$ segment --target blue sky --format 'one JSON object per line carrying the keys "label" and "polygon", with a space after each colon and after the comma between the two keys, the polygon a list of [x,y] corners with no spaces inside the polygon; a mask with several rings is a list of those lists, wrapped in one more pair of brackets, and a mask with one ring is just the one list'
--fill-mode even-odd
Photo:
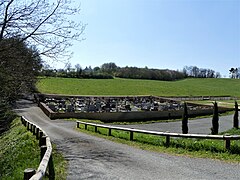
{"label": "blue sky", "polygon": [[[194,65],[204,68],[210,68],[228,76],[228,69],[231,67],[240,67],[240,0],[81,0],[81,14],[73,19],[88,24],[86,28],[83,36],[86,40],[74,43],[70,50],[75,52],[70,62],[73,66],[78,63],[84,68],[90,65],[94,67],[107,62],[114,62],[119,66],[132,66],[165,69],[182,69],[185,65],[189,66]],[[57,65],[61,68],[65,65]]]}

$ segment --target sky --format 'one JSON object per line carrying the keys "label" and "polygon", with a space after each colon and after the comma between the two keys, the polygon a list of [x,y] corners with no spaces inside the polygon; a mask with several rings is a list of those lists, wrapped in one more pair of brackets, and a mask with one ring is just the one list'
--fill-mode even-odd
{"label": "sky", "polygon": [[[83,0],[74,2],[77,4],[81,3],[81,14],[74,18],[75,21],[87,24],[86,28],[82,37],[86,40],[79,42],[74,42],[70,50],[74,53],[70,61],[72,66],[79,64],[84,68],[87,66],[96,67],[108,62],[115,62],[119,67],[131,66],[163,69],[180,70],[185,66],[196,66],[200,68],[209,68],[221,73],[222,76],[228,76],[230,67],[240,67],[240,0]],[[57,68],[63,68],[65,64],[57,64]]]}

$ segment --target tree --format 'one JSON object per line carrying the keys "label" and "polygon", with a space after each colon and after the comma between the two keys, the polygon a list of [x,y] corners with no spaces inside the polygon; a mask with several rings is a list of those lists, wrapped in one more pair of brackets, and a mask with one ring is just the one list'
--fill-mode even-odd
{"label": "tree", "polygon": [[[37,74],[43,65],[41,56],[45,55],[46,59],[50,58],[54,60],[59,60],[66,59],[71,56],[71,52],[66,51],[72,44],[73,40],[80,40],[81,35],[86,26],[81,23],[76,23],[67,17],[78,14],[80,9],[79,7],[71,7],[71,0],[56,0],[54,4],[49,0],[2,0],[0,3],[0,83],[0,105],[4,104],[8,104],[17,99],[21,94],[34,90],[37,78]],[[9,125],[8,116],[3,118],[3,121]],[[5,128],[8,125],[4,125]]]}
{"label": "tree", "polygon": [[185,75],[187,77],[203,78],[220,78],[221,76],[222,75],[218,72],[215,72],[215,71],[211,69],[199,68],[196,66],[184,66],[183,71],[182,71]]}
{"label": "tree", "polygon": [[199,73],[199,68],[195,66],[193,66],[192,69],[192,76],[197,77],[198,77]]}
{"label": "tree", "polygon": [[[67,52],[67,48],[72,45],[73,40],[81,40],[80,37],[84,30],[86,26],[81,23],[76,23],[68,18],[81,12],[79,7],[71,7],[71,0],[57,0],[53,3],[48,0],[30,0],[26,1],[12,0],[3,0],[0,4],[0,11],[2,12],[0,15],[0,41],[11,38],[18,38],[20,43],[24,42],[29,46],[37,46],[39,50],[39,55],[45,55],[45,56],[55,60],[63,58],[70,57],[71,53]],[[7,48],[11,48],[15,45],[13,44]],[[7,50],[2,48],[1,48],[1,51]]]}
{"label": "tree", "polygon": [[184,108],[182,120],[182,132],[183,134],[187,134],[188,132],[188,115],[187,104],[188,103],[184,102]]}
{"label": "tree", "polygon": [[[0,91],[0,95],[5,101],[9,102],[13,101],[19,97],[23,93],[35,90],[35,85],[37,78],[38,73],[42,67],[42,62],[38,52],[35,47],[28,47],[26,43],[22,42],[21,39],[12,38],[10,39],[5,39],[0,42],[0,49],[6,49],[0,53],[0,82],[1,86]],[[8,47],[14,44],[14,46],[8,49]]]}
{"label": "tree", "polygon": [[233,127],[238,129],[239,127],[239,122],[238,115],[239,117],[238,108],[238,104],[236,100],[235,103],[235,111],[233,119],[234,120]]}
{"label": "tree", "polygon": [[239,78],[240,78],[240,67],[236,68],[238,69],[236,73],[236,77]]}
{"label": "tree", "polygon": [[238,68],[231,68],[229,71],[230,75],[231,73],[231,78],[238,78]]}
{"label": "tree", "polygon": [[207,74],[207,69],[201,68],[200,67],[200,71],[199,74],[200,72],[199,77],[204,78],[206,78]]}
{"label": "tree", "polygon": [[96,66],[98,67],[94,67],[93,70],[95,72],[99,72],[100,71],[100,67]]}
{"label": "tree", "polygon": [[213,104],[214,104],[213,111],[212,125],[211,132],[212,130],[211,134],[215,135],[218,134],[219,124],[218,108],[218,106],[216,100]]}
{"label": "tree", "polygon": [[215,71],[211,69],[207,69],[207,78],[214,78]]}
{"label": "tree", "polygon": [[220,72],[216,72],[215,78],[221,78],[221,76]]}
{"label": "tree", "polygon": [[82,73],[82,69],[80,65],[81,64],[77,64],[75,65],[76,73],[76,77],[79,78],[80,78]]}
{"label": "tree", "polygon": [[116,71],[118,67],[115,63],[111,62],[109,63],[105,63],[101,65],[101,71],[105,73],[107,73],[111,75],[115,75],[114,74]]}

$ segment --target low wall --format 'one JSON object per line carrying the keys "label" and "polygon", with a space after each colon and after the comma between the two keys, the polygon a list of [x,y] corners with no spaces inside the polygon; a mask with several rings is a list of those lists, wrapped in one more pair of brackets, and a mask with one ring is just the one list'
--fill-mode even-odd
{"label": "low wall", "polygon": [[[54,112],[43,103],[39,102],[40,107],[46,115],[52,119],[76,118],[81,119],[92,119],[99,120],[107,122],[114,122],[119,121],[117,122],[126,121],[140,121],[149,120],[174,119],[181,118],[183,113],[183,110],[175,111],[150,111],[130,112],[103,112],[101,113],[97,112],[93,112],[89,113],[85,112],[73,113],[75,112],[64,113]],[[213,110],[211,109],[198,109],[194,110],[188,111],[189,117],[193,117],[213,114]],[[219,107],[219,113],[221,113],[225,112],[230,109]]]}
{"label": "low wall", "polygon": [[229,96],[176,96],[178,97],[172,96],[165,97],[161,96],[143,95],[131,96],[106,96],[82,95],[70,95],[52,94],[36,94],[35,97],[36,98],[41,101],[42,98],[47,98],[45,97],[52,98],[70,98],[83,97],[87,97],[98,98],[96,97],[105,98],[114,98],[119,97],[117,98],[136,97],[152,97],[164,99],[168,100],[185,101],[190,101],[207,100],[214,100],[212,101],[219,100],[236,100],[240,98]]}
{"label": "low wall", "polygon": [[49,108],[45,103],[39,102],[39,104],[38,104],[42,111],[43,111],[51,120],[54,115],[55,114],[57,114]]}

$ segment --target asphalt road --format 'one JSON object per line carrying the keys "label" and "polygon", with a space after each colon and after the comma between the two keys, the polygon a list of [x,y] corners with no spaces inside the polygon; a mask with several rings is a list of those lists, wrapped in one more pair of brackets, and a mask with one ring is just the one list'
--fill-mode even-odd
{"label": "asphalt road", "polygon": [[[174,122],[163,122],[157,123],[141,124],[121,125],[113,125],[116,126],[127,127],[132,128],[148,130],[159,131],[164,132],[166,131],[180,133],[182,132],[182,122],[180,121],[176,121]],[[210,134],[211,132],[212,122],[212,118],[203,118],[199,119],[189,120],[188,123],[189,133],[196,134]],[[233,115],[230,115],[226,116],[220,116],[219,119],[219,132],[222,132],[232,128],[233,126]]]}
{"label": "asphalt road", "polygon": [[76,123],[62,120],[51,120],[37,107],[35,105],[28,102],[22,102],[18,107],[17,112],[42,127],[48,134],[53,142],[57,145],[57,149],[62,152],[69,163],[67,179],[75,180],[82,179],[129,179],[133,180],[138,179],[201,179],[239,179],[240,173],[240,168],[239,164],[232,164],[214,160],[197,158],[184,157],[152,152],[134,148],[126,145],[116,143],[103,139],[78,132],[73,129]]}

